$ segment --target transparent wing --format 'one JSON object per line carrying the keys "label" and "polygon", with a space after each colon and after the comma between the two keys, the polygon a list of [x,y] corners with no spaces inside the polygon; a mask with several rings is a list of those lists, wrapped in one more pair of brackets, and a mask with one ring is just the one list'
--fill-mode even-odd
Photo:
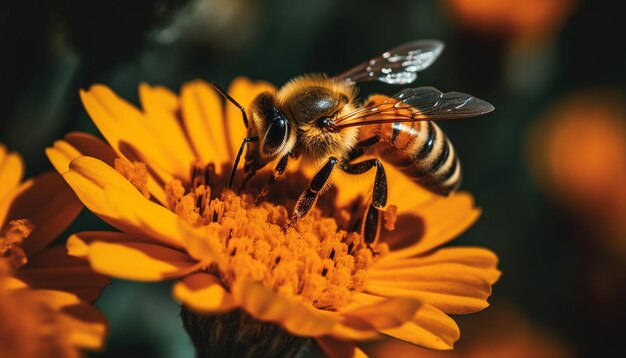
{"label": "transparent wing", "polygon": [[334,119],[333,129],[338,130],[348,127],[374,124],[378,123],[407,122],[425,120],[435,120],[458,119],[472,117],[491,112],[495,109],[490,103],[464,93],[452,92],[444,93],[433,87],[418,87],[405,89],[378,103],[373,103],[360,108],[350,113]]}
{"label": "transparent wing", "polygon": [[369,81],[379,81],[390,84],[407,84],[413,82],[417,77],[416,72],[422,71],[428,67],[438,58],[444,47],[442,42],[434,40],[419,40],[402,45],[386,52],[381,55],[359,65],[336,77],[337,79],[353,83]]}

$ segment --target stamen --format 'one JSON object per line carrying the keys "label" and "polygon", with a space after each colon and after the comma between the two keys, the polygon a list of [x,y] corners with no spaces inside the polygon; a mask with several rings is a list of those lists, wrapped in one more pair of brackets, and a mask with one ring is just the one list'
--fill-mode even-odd
{"label": "stamen", "polygon": [[203,206],[202,205],[203,200],[203,196],[197,196],[196,202],[196,206],[200,209],[200,213],[202,213]]}
{"label": "stamen", "polygon": [[147,198],[149,199],[150,195],[148,189],[148,172],[145,163],[139,162],[136,161],[132,163],[125,159],[121,158],[116,158],[114,162],[115,170],[121,174]]}
{"label": "stamen", "polygon": [[212,187],[205,184],[210,177],[211,167],[194,164],[192,171],[195,177],[191,179],[192,184],[186,191],[179,180],[166,184],[167,199],[174,212],[190,224],[207,229],[206,240],[217,240],[211,246],[221,248],[225,264],[211,266],[209,271],[219,277],[227,288],[239,279],[248,279],[259,282],[278,293],[321,308],[335,310],[347,304],[352,293],[364,291],[369,281],[367,269],[376,259],[368,249],[359,233],[340,230],[335,219],[323,216],[321,209],[315,208],[305,217],[283,232],[282,228],[290,219],[289,212],[284,206],[266,202],[257,203],[259,199],[246,193],[238,195],[227,188],[212,199]]}
{"label": "stamen", "polygon": [[181,199],[184,195],[185,191],[181,181],[176,179],[165,185],[165,189],[167,201],[169,205],[170,210],[174,211],[176,205]]}
{"label": "stamen", "polygon": [[9,265],[14,269],[22,266],[28,262],[25,252],[21,246],[24,239],[30,235],[35,226],[28,220],[23,219],[19,219],[10,221],[3,230],[0,231],[0,256],[8,259]]}
{"label": "stamen", "polygon": [[384,212],[384,226],[388,231],[392,231],[395,230],[395,226],[397,219],[397,206],[393,205],[390,205]]}
{"label": "stamen", "polygon": [[215,173],[215,167],[213,163],[208,163],[204,170],[204,185],[208,185],[207,186],[211,185],[210,178],[211,180],[211,175]]}
{"label": "stamen", "polygon": [[196,188],[200,186],[208,186],[212,183],[210,181],[212,176],[215,174],[215,165],[212,163],[207,164],[206,166],[199,162],[195,162],[192,166],[191,171],[191,178],[192,188]]}

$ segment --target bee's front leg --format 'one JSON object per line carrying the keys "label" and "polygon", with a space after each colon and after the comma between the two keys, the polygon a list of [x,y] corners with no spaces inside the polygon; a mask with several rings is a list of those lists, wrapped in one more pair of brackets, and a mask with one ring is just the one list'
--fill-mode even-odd
{"label": "bee's front leg", "polygon": [[334,157],[330,157],[327,162],[311,180],[307,188],[300,196],[296,204],[290,221],[283,227],[283,231],[285,231],[300,219],[308,214],[315,204],[320,193],[326,186],[334,168],[338,162],[338,159]]}
{"label": "bee's front leg", "polygon": [[228,185],[228,189],[232,188],[234,181],[236,172],[242,155],[245,148],[249,142],[257,142],[259,138],[257,137],[259,136],[254,136],[252,137],[248,137],[244,138],[236,156],[229,178]]}
{"label": "bee's front leg", "polygon": [[284,179],[284,173],[288,165],[289,159],[290,154],[287,154],[280,159],[273,171],[273,175],[268,178],[267,185],[263,187],[258,197],[258,198],[262,198],[266,196],[269,191],[269,189],[275,182]]}
{"label": "bee's front leg", "polygon": [[284,173],[287,167],[289,160],[289,158],[290,154],[286,154],[280,159],[275,168],[273,174],[272,178],[275,180],[279,180],[282,179]]}

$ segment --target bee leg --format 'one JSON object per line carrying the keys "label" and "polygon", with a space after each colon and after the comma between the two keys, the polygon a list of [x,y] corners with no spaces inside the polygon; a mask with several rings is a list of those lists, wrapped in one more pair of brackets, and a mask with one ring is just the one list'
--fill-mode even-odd
{"label": "bee leg", "polygon": [[282,177],[287,167],[289,159],[290,154],[287,154],[280,159],[275,168],[272,178],[275,180],[277,180]]}
{"label": "bee leg", "polygon": [[228,184],[228,188],[231,189],[234,182],[235,174],[237,170],[238,165],[244,149],[249,142],[254,142],[258,141],[258,137],[256,136],[252,136],[254,137],[248,137],[244,138],[241,145],[235,160],[232,168],[231,171]]}
{"label": "bee leg", "polygon": [[243,121],[246,128],[248,128],[248,121],[246,113],[245,108],[241,105],[234,99],[223,89],[216,83],[211,81],[210,85],[221,95],[227,100],[234,104],[236,106],[241,110]]}
{"label": "bee leg", "polygon": [[353,149],[349,152],[347,157],[349,162],[350,161],[357,159],[365,153],[363,149],[372,146],[380,141],[380,137],[379,135],[375,135],[371,137],[361,141],[357,143]]}
{"label": "bee leg", "polygon": [[381,218],[380,213],[386,205],[387,201],[387,184],[386,175],[382,163],[377,159],[370,159],[357,163],[341,165],[341,169],[348,174],[361,175],[376,166],[376,173],[374,183],[372,201],[365,213],[361,229],[367,247],[375,253],[371,246],[376,243],[380,234],[380,224]]}
{"label": "bee leg", "polygon": [[263,197],[268,193],[269,189],[274,183],[282,178],[287,167],[288,162],[290,154],[287,154],[280,159],[275,168],[273,172],[273,175],[269,177],[268,182],[265,188],[263,188],[259,196],[259,197]]}
{"label": "bee leg", "polygon": [[258,158],[253,161],[249,163],[247,163],[244,167],[244,172],[248,172],[240,187],[240,191],[244,190],[247,183],[256,173],[259,169],[263,168],[266,164],[267,163],[262,163]]}
{"label": "bee leg", "polygon": [[301,218],[307,215],[315,204],[319,194],[326,185],[335,166],[338,162],[338,159],[334,157],[330,157],[327,162],[311,180],[307,188],[300,196],[296,204],[290,221],[283,227],[283,231],[285,231],[294,224]]}
{"label": "bee leg", "polygon": [[375,135],[371,137],[361,141],[356,144],[356,146],[361,148],[366,147],[368,147],[380,142],[381,139],[379,135]]}

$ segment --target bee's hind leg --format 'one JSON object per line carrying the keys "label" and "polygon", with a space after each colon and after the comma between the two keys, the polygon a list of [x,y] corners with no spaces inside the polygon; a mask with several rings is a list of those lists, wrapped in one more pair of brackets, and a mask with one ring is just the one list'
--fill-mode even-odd
{"label": "bee's hind leg", "polygon": [[349,174],[359,175],[364,173],[372,168],[376,167],[376,173],[374,182],[372,202],[367,209],[362,224],[361,230],[364,237],[364,241],[368,248],[374,252],[371,247],[376,243],[380,234],[380,230],[381,218],[380,213],[386,205],[387,201],[387,182],[384,168],[380,160],[374,158],[360,162],[351,164],[345,164],[340,167],[343,171]]}
{"label": "bee's hind leg", "polygon": [[332,172],[338,162],[338,159],[334,157],[330,157],[327,162],[310,181],[306,190],[301,194],[296,203],[291,219],[283,228],[284,232],[301,218],[307,215],[316,203],[319,194],[326,186]]}

